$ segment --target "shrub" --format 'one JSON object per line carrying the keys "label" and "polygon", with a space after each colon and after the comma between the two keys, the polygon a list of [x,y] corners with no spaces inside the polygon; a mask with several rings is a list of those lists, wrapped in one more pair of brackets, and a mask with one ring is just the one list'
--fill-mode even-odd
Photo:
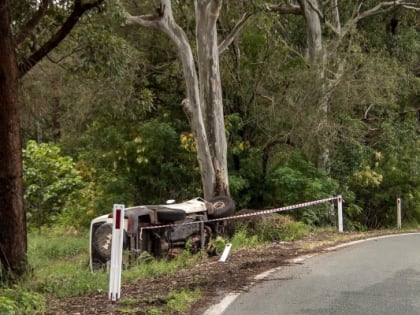
{"label": "shrub", "polygon": [[[259,243],[282,241],[291,241],[302,238],[304,236],[309,232],[310,228],[302,222],[295,221],[290,215],[286,215],[274,213],[266,216],[254,217],[241,222],[236,225],[238,230],[234,236],[240,240],[244,237],[257,239]],[[246,244],[248,242],[242,240],[240,243]],[[252,244],[256,241],[254,240],[248,241]]]}
{"label": "shrub", "polygon": [[[265,198],[267,206],[276,206],[276,207],[289,205],[330,197],[337,193],[338,183],[332,179],[324,172],[318,169],[304,158],[302,155],[294,154],[285,158],[272,167],[267,178],[267,188]],[[302,220],[311,225],[331,224],[331,217],[328,204],[318,206],[299,210],[293,212],[293,216],[298,220]]]}
{"label": "shrub", "polygon": [[28,223],[33,226],[39,228],[44,225],[50,225],[56,222],[58,217],[62,211],[65,204],[71,194],[83,187],[84,183],[71,157],[61,155],[60,148],[53,144],[38,144],[34,141],[28,141],[26,147],[23,151],[24,179],[25,188],[24,197],[27,214]]}
{"label": "shrub", "polygon": [[243,226],[238,229],[235,233],[231,240],[232,246],[232,248],[236,249],[239,248],[253,247],[258,246],[259,242],[257,235],[253,235]]}
{"label": "shrub", "polygon": [[5,315],[22,315],[37,314],[44,313],[46,309],[46,305],[45,298],[41,294],[34,292],[28,290],[18,286],[14,286],[13,288],[0,289],[0,314]]}

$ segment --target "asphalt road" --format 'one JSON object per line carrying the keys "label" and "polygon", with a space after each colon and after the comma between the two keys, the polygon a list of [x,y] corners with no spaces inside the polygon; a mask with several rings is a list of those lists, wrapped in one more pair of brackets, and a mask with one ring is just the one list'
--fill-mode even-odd
{"label": "asphalt road", "polygon": [[235,297],[234,301],[220,314],[227,315],[293,315],[297,314],[320,315],[339,314],[388,315],[420,314],[420,234],[410,234],[381,238],[360,243],[314,256],[276,271],[265,278],[260,280],[247,291]]}

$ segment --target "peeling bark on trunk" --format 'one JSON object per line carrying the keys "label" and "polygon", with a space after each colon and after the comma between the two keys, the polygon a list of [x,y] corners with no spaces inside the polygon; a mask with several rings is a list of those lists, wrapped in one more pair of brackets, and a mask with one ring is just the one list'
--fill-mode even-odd
{"label": "peeling bark on trunk", "polygon": [[[128,23],[158,28],[168,35],[175,44],[183,67],[187,93],[187,97],[182,104],[183,108],[189,119],[191,129],[196,143],[197,155],[201,173],[204,198],[209,198],[219,195],[229,195],[227,160],[227,144],[225,132],[221,81],[219,67],[219,49],[216,24],[222,4],[221,0],[195,0],[196,18],[196,36],[198,56],[197,66],[199,71],[197,75],[192,50],[185,33],[176,23],[174,19],[170,0],[160,0],[159,16],[154,15],[132,16],[127,14]],[[235,30],[235,35],[241,29],[248,16],[243,16]],[[228,40],[233,41],[233,33]]]}
{"label": "peeling bark on trunk", "polygon": [[21,151],[18,96],[18,78],[19,74],[14,45],[12,38],[10,15],[6,0],[0,0],[0,115],[0,141],[1,145],[0,156],[0,258],[4,277],[10,279],[23,274],[27,266],[27,258],[26,219],[23,204],[22,155]]}
{"label": "peeling bark on trunk", "polygon": [[208,138],[212,162],[215,174],[215,180],[214,195],[229,195],[227,161],[227,146],[225,130],[223,104],[221,82],[219,66],[219,53],[216,23],[219,16],[222,1],[197,1],[195,6],[197,22],[196,27],[196,33],[199,76],[200,98],[201,105],[205,127]]}
{"label": "peeling bark on trunk", "polygon": [[321,60],[322,43],[321,24],[320,18],[318,14],[318,6],[317,1],[309,0],[300,0],[299,2],[304,16],[307,24],[307,42],[309,53],[309,61],[311,65],[319,65]]}
{"label": "peeling bark on trunk", "polygon": [[174,42],[178,50],[178,52],[183,68],[184,77],[186,82],[187,98],[183,103],[183,109],[189,119],[190,126],[196,143],[197,156],[200,169],[203,187],[203,193],[205,198],[209,198],[214,196],[215,174],[212,163],[208,137],[203,119],[202,110],[200,104],[199,85],[192,52],[191,47],[184,31],[174,23],[172,23],[162,29],[170,36]]}
{"label": "peeling bark on trunk", "polygon": [[318,79],[319,87],[321,91],[320,109],[323,114],[321,121],[319,122],[320,130],[318,137],[318,152],[317,164],[318,168],[329,172],[330,159],[328,127],[329,98],[326,93],[325,76],[325,69],[327,57],[325,50],[323,49],[321,23],[320,13],[317,0],[301,0],[299,1],[307,26],[307,42],[309,54],[309,64],[316,70]]}

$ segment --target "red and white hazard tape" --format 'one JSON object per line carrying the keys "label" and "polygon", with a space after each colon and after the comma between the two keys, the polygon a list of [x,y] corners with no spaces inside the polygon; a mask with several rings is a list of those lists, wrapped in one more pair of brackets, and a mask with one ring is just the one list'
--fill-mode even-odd
{"label": "red and white hazard tape", "polygon": [[250,213],[233,216],[214,219],[210,219],[205,221],[195,221],[176,224],[170,224],[154,226],[140,227],[140,239],[142,239],[142,234],[143,230],[161,229],[162,228],[179,226],[186,225],[205,223],[223,221],[228,220],[232,220],[249,217],[264,215],[270,214],[278,212],[282,212],[291,210],[320,204],[328,202],[335,200],[341,200],[342,196],[338,196],[334,197],[331,197],[314,201],[306,202],[298,204],[277,208],[266,210],[262,210]]}

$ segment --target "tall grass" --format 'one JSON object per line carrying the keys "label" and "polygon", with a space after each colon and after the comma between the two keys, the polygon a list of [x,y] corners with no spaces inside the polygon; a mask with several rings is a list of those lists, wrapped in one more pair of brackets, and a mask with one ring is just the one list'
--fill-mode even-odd
{"label": "tall grass", "polygon": [[294,221],[292,217],[287,215],[272,214],[264,217],[252,218],[251,220],[239,222],[236,226],[236,231],[231,241],[233,249],[255,247],[268,243],[280,241],[293,241],[302,238],[310,232],[311,228],[302,222]]}
{"label": "tall grass", "polygon": [[[82,295],[90,293],[105,293],[108,289],[108,272],[102,271],[91,273],[89,269],[89,236],[87,231],[79,233],[73,231],[51,230],[50,231],[32,232],[28,233],[28,259],[33,271],[24,282],[11,288],[0,287],[0,315],[43,314],[46,310],[46,301],[48,296],[59,298]],[[221,252],[227,242],[232,242],[233,250],[245,247],[255,247],[268,242],[279,240],[293,240],[308,232],[308,227],[287,217],[275,216],[263,220],[252,227],[242,224],[230,240],[219,237],[212,242],[217,251]],[[171,274],[182,268],[187,268],[196,264],[203,259],[207,259],[206,255],[192,255],[189,251],[185,250],[174,259],[168,260],[154,258],[146,253],[142,254],[134,264],[122,273],[123,283],[134,283],[143,279]],[[180,290],[165,298],[167,300],[166,309],[163,313],[182,313],[181,305],[188,305],[195,299],[199,298],[200,293]],[[149,314],[159,314],[160,310],[151,309]]]}
{"label": "tall grass", "polygon": [[123,281],[128,282],[135,282],[139,280],[154,277],[166,275],[173,273],[180,269],[195,265],[198,261],[202,259],[203,255],[192,255],[189,251],[185,250],[178,255],[174,258],[169,260],[163,259],[157,259],[151,256],[147,253],[143,253],[138,259],[129,269],[124,271],[122,275]]}
{"label": "tall grass", "polygon": [[32,278],[29,282],[30,287],[40,292],[51,294],[58,297],[65,297],[69,296],[80,295],[91,292],[101,292],[107,289],[108,281],[108,277],[106,273],[99,273],[93,274],[89,271],[88,240],[88,233],[76,234],[68,234],[61,232],[51,232],[47,234],[30,234],[28,241],[28,257],[29,263],[33,266],[34,274]]}
{"label": "tall grass", "polygon": [[[41,314],[46,312],[47,296],[53,296],[57,298],[76,296],[97,292],[107,292],[109,283],[107,271],[100,271],[91,274],[89,269],[88,232],[78,233],[70,231],[55,230],[46,232],[32,232],[28,234],[28,259],[33,271],[24,282],[11,288],[0,288],[0,315],[18,315]],[[132,267],[123,271],[123,283],[134,283],[142,279],[169,274],[186,267],[194,265],[202,257],[198,255],[193,255],[184,250],[180,255],[169,261],[156,259],[146,253],[140,257]],[[166,299],[167,305],[165,313],[174,313],[179,312],[198,296],[198,292],[179,291],[181,292],[171,292]]]}
{"label": "tall grass", "polygon": [[63,297],[82,294],[98,290],[105,290],[107,283],[107,277],[105,274],[101,275],[92,275],[88,269],[88,243],[87,233],[80,234],[55,231],[49,231],[48,233],[30,232],[28,235],[28,261],[33,271],[20,284],[7,288],[6,287],[0,288],[0,315],[41,314],[46,311],[46,296],[49,294],[59,297]]}

